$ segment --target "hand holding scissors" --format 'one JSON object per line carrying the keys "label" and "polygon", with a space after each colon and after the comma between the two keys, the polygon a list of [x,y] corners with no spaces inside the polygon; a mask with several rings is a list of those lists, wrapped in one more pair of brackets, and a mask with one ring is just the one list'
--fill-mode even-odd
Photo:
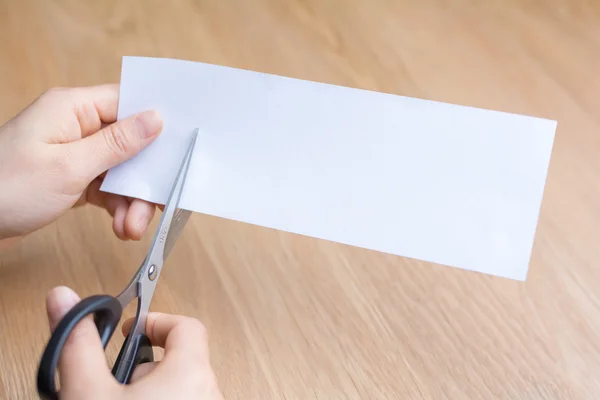
{"label": "hand holding scissors", "polygon": [[166,205],[150,249],[144,261],[126,288],[116,297],[108,295],[97,295],[83,299],[70,310],[57,325],[47,345],[40,362],[37,380],[38,391],[41,397],[47,399],[58,399],[55,380],[55,374],[61,352],[71,332],[85,317],[92,314],[103,346],[105,348],[121,318],[123,310],[134,299],[138,300],[136,315],[132,326],[112,369],[112,374],[119,383],[124,384],[129,383],[134,370],[139,364],[154,361],[152,346],[146,331],[149,307],[163,265],[190,216],[191,212],[178,208],[180,197],[185,181],[197,135],[197,129],[182,163]]}

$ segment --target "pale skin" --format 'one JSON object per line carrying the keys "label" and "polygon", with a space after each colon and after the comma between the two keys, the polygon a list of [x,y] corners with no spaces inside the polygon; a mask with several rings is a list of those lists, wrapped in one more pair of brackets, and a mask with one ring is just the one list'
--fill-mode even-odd
{"label": "pale skin", "polygon": [[[53,222],[70,209],[85,204],[91,204],[104,208],[112,217],[114,234],[122,240],[140,240],[158,208],[153,204],[99,191],[101,180],[107,170],[132,157],[151,143],[162,131],[162,122],[157,112],[149,111],[116,122],[119,91],[118,85],[102,85],[91,87],[53,89],[44,94],[0,128],[0,247],[6,247],[23,237]],[[153,345],[164,348],[164,357],[160,361],[140,365],[135,371],[130,385],[120,385],[111,374],[99,336],[92,319],[85,319],[75,329],[65,345],[59,361],[60,399],[112,399],[121,400],[174,398],[211,400],[222,399],[210,362],[207,335],[202,322],[190,317],[150,312],[147,322],[147,333]],[[56,287],[48,294],[46,304],[50,330],[54,329],[60,320],[79,300],[76,293],[65,287]],[[123,335],[127,334],[133,321],[129,320],[123,325]]]}

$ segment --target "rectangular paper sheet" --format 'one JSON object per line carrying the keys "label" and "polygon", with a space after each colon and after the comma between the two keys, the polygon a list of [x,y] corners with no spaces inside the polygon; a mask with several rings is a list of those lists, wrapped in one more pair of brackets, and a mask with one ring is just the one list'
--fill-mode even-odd
{"label": "rectangular paper sheet", "polygon": [[183,209],[411,258],[518,280],[526,278],[556,127],[555,121],[296,79],[202,63],[169,59],[127,57],[123,59],[118,117],[122,119],[150,108],[159,111],[165,121],[162,135],[136,157],[109,171],[101,190],[164,204],[195,127],[200,129],[181,203]]}

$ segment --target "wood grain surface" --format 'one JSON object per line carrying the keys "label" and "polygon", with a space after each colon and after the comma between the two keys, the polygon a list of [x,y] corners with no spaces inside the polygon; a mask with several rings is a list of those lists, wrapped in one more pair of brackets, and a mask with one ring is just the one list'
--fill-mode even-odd
{"label": "wood grain surface", "polygon": [[[289,0],[137,1],[117,0],[0,0],[0,122],[7,120],[47,88],[60,85],[76,86],[118,81],[123,55],[161,56],[201,61],[306,79],[554,119],[559,123],[527,283],[522,283],[345,246],[202,215],[195,214],[162,273],[152,306],[153,310],[190,315],[202,319],[209,333],[212,361],[226,399],[599,399],[600,391],[600,3],[595,0]],[[44,306],[45,293],[56,285],[69,285],[82,296],[100,293],[118,294],[148,250],[150,235],[140,242],[122,242],[114,237],[107,213],[87,206],[72,212],[0,254],[0,399],[34,399],[37,362],[49,335]],[[123,339],[117,334],[106,352],[111,364]]]}

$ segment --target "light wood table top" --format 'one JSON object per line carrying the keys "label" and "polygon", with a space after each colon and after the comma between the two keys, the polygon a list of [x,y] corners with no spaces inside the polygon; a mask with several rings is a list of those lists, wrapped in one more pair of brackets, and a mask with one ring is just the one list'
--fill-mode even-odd
{"label": "light wood table top", "polygon": [[[84,1],[7,0],[0,2],[0,119],[3,123],[48,87],[118,82],[122,55],[169,57],[201,61],[324,82],[548,118],[559,122],[527,283],[521,283],[195,214],[164,270],[152,304],[153,310],[190,315],[203,320],[209,333],[213,364],[226,399],[599,399],[600,390],[600,3],[596,1],[443,0],[397,1],[375,0]],[[38,359],[49,335],[43,298],[52,287],[67,284],[83,296],[100,293],[117,294],[137,267],[149,245],[150,235],[141,242],[122,242],[114,237],[107,213],[88,207],[76,210],[0,254],[0,399],[35,398],[35,376]],[[111,364],[122,340],[116,335],[107,352]]]}

